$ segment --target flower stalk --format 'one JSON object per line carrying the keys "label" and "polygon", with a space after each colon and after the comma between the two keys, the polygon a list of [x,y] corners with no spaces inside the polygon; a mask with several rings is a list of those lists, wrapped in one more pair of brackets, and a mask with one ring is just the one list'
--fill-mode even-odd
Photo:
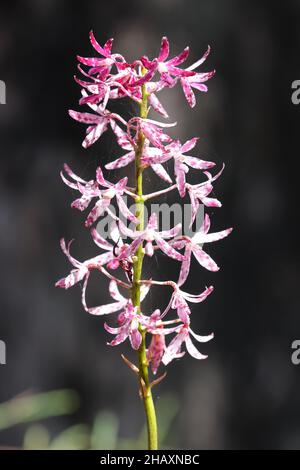
{"label": "flower stalk", "polygon": [[[137,353],[138,357],[140,385],[140,394],[143,401],[146,416],[148,437],[148,450],[154,450],[158,449],[157,423],[155,408],[153,400],[149,378],[148,363],[146,352],[146,333],[140,325],[140,331],[142,339],[141,344]],[[144,132],[140,131],[138,140],[135,151],[135,159],[136,207],[136,216],[138,220],[137,230],[144,230],[144,210],[143,187],[143,170],[141,160],[145,139]],[[141,281],[144,252],[142,245],[140,245],[136,253],[136,259],[133,266],[132,301],[134,306],[137,307],[138,313],[141,313],[141,292],[140,279]],[[140,118],[147,118],[147,94],[145,84],[142,87],[142,98],[140,106]]]}

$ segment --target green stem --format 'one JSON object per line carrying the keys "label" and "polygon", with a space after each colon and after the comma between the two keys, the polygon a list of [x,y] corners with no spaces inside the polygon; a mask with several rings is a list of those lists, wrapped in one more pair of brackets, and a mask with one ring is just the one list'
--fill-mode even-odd
{"label": "green stem", "polygon": [[[149,379],[148,364],[146,353],[146,333],[140,328],[142,338],[141,345],[138,351],[139,374],[141,385],[141,395],[143,402],[146,415],[148,435],[148,450],[155,450],[158,448],[157,427],[156,416]],[[139,222],[136,228],[138,230],[143,230],[144,226],[144,210],[143,187],[143,170],[141,161],[145,139],[145,136],[140,131],[135,151],[135,176],[136,212],[136,216]],[[141,288],[140,283],[142,272],[144,252],[141,244],[136,253],[136,259],[133,266],[132,301],[134,306],[137,307],[139,313],[141,313]],[[145,84],[142,87],[142,100],[140,106],[140,118],[146,118],[148,111],[147,94]]]}

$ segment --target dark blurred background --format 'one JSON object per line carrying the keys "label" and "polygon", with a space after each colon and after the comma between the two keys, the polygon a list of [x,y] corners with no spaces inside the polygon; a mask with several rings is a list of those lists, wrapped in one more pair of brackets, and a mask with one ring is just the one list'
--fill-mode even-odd
{"label": "dark blurred background", "polygon": [[[172,120],[178,121],[176,132],[181,140],[200,135],[199,151],[207,159],[226,164],[225,172],[215,186],[215,195],[223,201],[223,208],[211,211],[215,231],[234,225],[234,232],[229,238],[209,247],[208,251],[222,268],[214,275],[194,264],[187,290],[199,293],[205,285],[214,284],[215,292],[206,302],[193,308],[193,330],[203,334],[215,331],[215,339],[200,350],[209,354],[208,360],[199,362],[187,356],[169,366],[167,378],[154,391],[156,403],[164,403],[162,417],[169,413],[170,420],[164,446],[192,449],[300,448],[300,368],[291,363],[291,343],[300,337],[299,301],[299,268],[297,191],[298,183],[298,136],[300,108],[291,103],[291,82],[300,78],[299,29],[300,0],[288,0],[284,2],[217,0],[88,1],[29,0],[16,2],[1,2],[0,27],[0,77],[7,85],[7,104],[0,106],[0,143],[1,153],[0,196],[1,302],[0,337],[7,345],[7,364],[0,366],[0,402],[49,390],[72,389],[79,395],[80,405],[74,412],[36,423],[31,435],[41,436],[40,430],[52,437],[78,423],[91,427],[99,413],[109,417],[110,426],[118,420],[117,439],[134,441],[143,427],[144,417],[134,376],[121,361],[120,352],[133,357],[128,347],[110,348],[105,345],[109,337],[103,330],[103,319],[90,316],[82,310],[79,286],[66,292],[55,288],[55,281],[70,271],[70,265],[58,247],[60,237],[75,238],[73,253],[80,259],[97,252],[83,226],[83,215],[69,207],[75,195],[60,181],[59,172],[65,161],[82,177],[92,178],[98,162],[103,164],[115,157],[111,134],[86,151],[81,148],[85,127],[71,120],[66,113],[69,108],[78,109],[79,88],[73,80],[76,69],[76,54],[92,55],[87,33],[93,29],[100,44],[110,37],[115,37],[114,50],[123,53],[130,60],[144,53],[152,57],[157,54],[162,34],[169,37],[173,54],[190,44],[192,61],[198,59],[210,43],[212,52],[202,71],[216,68],[217,74],[208,84],[209,94],[197,94],[197,107],[190,110],[179,87],[161,94]],[[23,446],[27,425],[21,424],[0,430],[0,446]],[[108,300],[106,293],[107,281],[96,275],[88,291],[89,305],[97,305]],[[174,274],[174,265],[160,258],[159,273],[162,279]],[[150,297],[154,308],[161,304],[158,293]],[[112,179],[127,173],[121,172],[107,175]]]}

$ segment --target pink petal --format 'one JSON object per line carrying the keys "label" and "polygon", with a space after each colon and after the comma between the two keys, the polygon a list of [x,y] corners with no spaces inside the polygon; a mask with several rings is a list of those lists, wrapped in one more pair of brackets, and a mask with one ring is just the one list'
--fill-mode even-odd
{"label": "pink petal", "polygon": [[145,56],[142,56],[141,59],[140,59],[143,65],[146,69],[152,69],[153,65],[153,62],[149,60],[149,58]]}
{"label": "pink petal", "polygon": [[188,103],[192,108],[194,107],[196,103],[196,99],[193,91],[189,83],[186,79],[182,78],[181,81],[182,88],[186,99]]}
{"label": "pink petal", "polygon": [[77,112],[73,110],[68,110],[69,114],[74,120],[87,124],[97,124],[104,118],[102,118],[98,115],[87,113]]}
{"label": "pink petal", "polygon": [[123,302],[113,302],[115,303],[111,303],[96,307],[92,307],[87,309],[88,312],[93,315],[104,315],[116,312],[122,308],[123,308],[124,304]]}
{"label": "pink petal", "polygon": [[145,246],[145,253],[147,256],[152,257],[154,253],[154,250],[153,245],[151,241],[148,241]]}
{"label": "pink petal", "polygon": [[127,302],[127,299],[121,294],[118,288],[116,281],[112,280],[110,283],[109,288],[109,292],[111,296],[114,300],[119,302],[123,302],[124,306]]}
{"label": "pink petal", "polygon": [[172,77],[169,73],[163,72],[161,74],[161,82],[166,86],[170,88],[174,87],[176,84],[176,79]]}
{"label": "pink petal", "polygon": [[198,89],[199,91],[206,92],[208,91],[208,87],[205,85],[201,83],[194,82],[190,82],[191,86],[194,88]]}
{"label": "pink petal", "polygon": [[206,213],[204,217],[204,219],[201,227],[200,230],[201,233],[208,233],[208,232],[210,228],[211,222],[210,224],[210,219],[209,214]]}
{"label": "pink petal", "polygon": [[172,184],[172,180],[169,175],[165,169],[162,165],[163,164],[152,164],[151,167],[156,174],[162,179],[168,183]]}
{"label": "pink petal", "polygon": [[211,168],[216,165],[215,164],[214,162],[205,161],[200,159],[196,157],[185,156],[185,163],[193,168],[202,170]]}
{"label": "pink petal", "polygon": [[72,270],[68,276],[57,281],[55,285],[57,287],[68,289],[73,286],[77,283],[81,281],[86,275],[88,271],[88,269],[83,266],[81,268]]}
{"label": "pink petal", "polygon": [[61,178],[66,185],[73,189],[78,190],[78,185],[75,183],[70,182],[64,175],[62,171],[60,173]]}
{"label": "pink petal", "polygon": [[132,151],[111,162],[105,165],[105,168],[110,170],[124,167],[128,165],[130,163],[135,160],[135,155],[134,151]]}
{"label": "pink petal", "polygon": [[122,198],[122,196],[118,195],[116,195],[117,202],[119,207],[119,209],[122,215],[130,221],[135,223],[136,224],[139,222],[136,216],[130,211]]}
{"label": "pink petal", "polygon": [[142,235],[138,237],[134,239],[134,240],[129,246],[126,250],[126,256],[127,258],[135,254],[135,253],[137,249],[143,242],[144,238],[143,239],[143,235]]}
{"label": "pink petal", "polygon": [[176,56],[172,59],[167,62],[168,66],[176,66],[182,63],[186,60],[189,55],[189,47],[186,47],[180,54]]}
{"label": "pink petal", "polygon": [[178,224],[169,230],[160,231],[159,234],[162,238],[170,238],[176,236],[181,229],[182,227],[181,223]]}
{"label": "pink petal", "polygon": [[112,38],[111,38],[107,40],[103,48],[106,54],[106,56],[109,56],[111,52],[114,39]]}
{"label": "pink petal", "polygon": [[169,55],[169,42],[167,37],[162,37],[160,51],[158,57],[158,62],[163,62],[166,60]]}
{"label": "pink petal", "polygon": [[204,234],[200,232],[196,233],[193,238],[193,243],[198,243],[196,244],[203,243],[201,244],[208,243],[220,240],[226,237],[232,232],[233,228],[229,228],[222,231],[208,234]]}
{"label": "pink petal", "polygon": [[197,74],[193,76],[188,78],[189,81],[191,85],[192,86],[196,88],[197,88],[197,85],[203,82],[207,81],[215,75],[216,71],[214,70],[212,70],[212,71],[204,73],[197,73]]}
{"label": "pink petal", "polygon": [[86,184],[87,182],[75,174],[67,164],[65,162],[64,166],[64,170],[68,175],[70,177],[74,180],[79,182],[83,184]]}
{"label": "pink petal", "polygon": [[193,245],[193,253],[195,257],[199,263],[201,265],[207,269],[214,272],[219,270],[219,268],[212,258],[203,250],[199,247],[197,245]]}
{"label": "pink petal", "polygon": [[136,81],[130,83],[130,87],[135,87],[143,85],[151,80],[154,75],[156,71],[156,60],[152,62],[154,63],[153,64],[150,69],[146,74]]}
{"label": "pink petal", "polygon": [[85,222],[85,227],[90,227],[105,211],[110,204],[110,200],[106,198],[103,198],[98,201],[93,208],[89,214]]}
{"label": "pink petal", "polygon": [[119,334],[122,330],[123,327],[118,327],[116,328],[110,327],[105,321],[104,325],[104,329],[109,333],[115,335]]}
{"label": "pink petal", "polygon": [[192,64],[192,65],[188,67],[188,70],[193,70],[201,65],[206,59],[210,53],[211,49],[209,45],[207,49],[207,50],[204,54],[201,59],[200,59],[196,62]]}
{"label": "pink petal", "polygon": [[128,177],[124,177],[115,184],[109,183],[110,186],[115,188],[116,192],[120,193],[118,194],[123,194],[125,189],[126,189],[127,181],[128,181]]}
{"label": "pink petal", "polygon": [[142,336],[138,329],[133,329],[135,330],[132,330],[129,336],[130,342],[133,349],[138,350],[141,344],[142,338]]}
{"label": "pink petal", "polygon": [[186,189],[185,182],[186,181],[185,177],[185,173],[183,164],[179,163],[176,160],[175,163],[175,168],[176,178],[176,182],[180,196],[183,197],[185,196]]}
{"label": "pink petal", "polygon": [[188,276],[190,268],[191,258],[191,244],[187,242],[184,254],[185,259],[183,261],[181,265],[181,268],[178,281],[177,283],[179,287],[183,285],[185,282]]}
{"label": "pink petal", "polygon": [[195,137],[187,141],[182,145],[181,149],[181,153],[185,153],[191,150],[195,147],[196,144],[199,139],[199,137]]}
{"label": "pink petal", "polygon": [[219,200],[215,198],[203,197],[202,200],[202,202],[205,206],[210,207],[221,207],[222,205],[222,204]]}
{"label": "pink petal", "polygon": [[162,115],[163,117],[167,118],[169,117],[167,112],[164,108],[159,100],[156,96],[156,95],[152,93],[152,94],[149,95],[148,100],[149,103],[155,111]]}
{"label": "pink petal", "polygon": [[147,229],[152,230],[152,229],[155,230],[158,228],[158,224],[157,215],[154,211],[154,213],[152,213],[148,220]]}
{"label": "pink petal", "polygon": [[67,257],[71,264],[76,267],[79,268],[82,266],[82,263],[81,263],[70,255],[70,247],[73,241],[72,239],[68,244],[68,246],[66,246],[65,240],[62,238],[60,241],[60,245],[63,252]]}
{"label": "pink petal", "polygon": [[104,187],[110,187],[110,185],[105,179],[103,175],[102,169],[99,165],[96,170],[96,179],[99,184]]}
{"label": "pink petal", "polygon": [[193,294],[189,294],[185,292],[181,292],[186,300],[189,302],[194,303],[198,303],[202,302],[211,294],[213,290],[213,286],[211,286],[207,288],[200,294],[195,295]]}
{"label": "pink petal", "polygon": [[191,313],[190,309],[187,303],[186,303],[183,298],[179,304],[178,303],[177,309],[177,313],[180,320],[186,325],[188,325],[190,322],[189,316]]}
{"label": "pink petal", "polygon": [[155,240],[156,242],[159,247],[167,256],[179,261],[182,261],[184,258],[185,257],[178,252],[168,243],[161,237],[156,233],[154,234]]}
{"label": "pink petal", "polygon": [[191,220],[189,226],[189,228],[191,228],[196,217],[199,206],[199,203],[194,194],[193,190],[189,189],[188,193],[189,193],[191,204]]}
{"label": "pink petal", "polygon": [[140,237],[143,233],[144,232],[136,231],[137,230],[134,231],[132,230],[128,227],[120,220],[119,221],[119,226],[121,233],[127,237],[132,238],[136,238]]}
{"label": "pink petal", "polygon": [[195,334],[189,327],[189,331],[192,336],[199,342],[200,342],[204,343],[209,341],[214,338],[214,334],[212,332],[210,335],[206,335],[204,336]]}
{"label": "pink petal", "polygon": [[97,125],[92,127],[89,131],[86,137],[82,143],[83,148],[87,148],[96,142],[100,137],[107,129],[108,125],[107,120],[103,120],[102,122]]}
{"label": "pink petal", "polygon": [[170,343],[166,349],[162,359],[163,364],[166,365],[170,363],[173,359],[177,357],[178,353],[180,353],[180,349],[183,341],[185,340],[186,334],[187,334],[185,330],[181,330]]}
{"label": "pink petal", "polygon": [[114,119],[110,119],[110,124],[113,131],[117,137],[117,141],[120,146],[124,149],[126,150],[130,150],[132,149],[132,145],[129,140],[126,132],[123,131],[120,126],[117,125]]}
{"label": "pink petal", "polygon": [[155,375],[157,371],[164,353],[165,347],[165,339],[164,335],[160,334],[156,334],[152,336],[151,342],[147,352],[147,358],[150,364],[151,364],[151,368],[154,375]]}
{"label": "pink petal", "polygon": [[108,263],[112,263],[115,257],[112,251],[108,251],[110,252],[104,253],[95,257],[95,261],[97,262],[97,265],[103,266],[107,264]]}
{"label": "pink petal", "polygon": [[87,271],[82,288],[82,292],[81,297],[82,304],[86,312],[88,310],[86,302],[86,292],[87,284],[89,279],[90,273],[91,272]]}
{"label": "pink petal", "polygon": [[[112,346],[116,346],[122,343],[127,339],[129,334],[128,327],[123,327],[121,328],[120,329],[120,333],[109,343],[108,344]],[[112,332],[107,329],[109,328],[108,325],[105,325],[105,329],[110,332]],[[115,329],[110,329],[113,330]]]}
{"label": "pink petal", "polygon": [[75,208],[81,211],[83,211],[87,208],[90,203],[92,198],[84,195],[79,198],[73,201],[71,205],[72,208]]}
{"label": "pink petal", "polygon": [[106,250],[112,250],[113,248],[112,244],[110,243],[102,237],[100,235],[96,229],[97,228],[92,228],[91,231],[91,235],[93,239],[97,246]]}
{"label": "pink petal", "polygon": [[111,51],[113,40],[114,39],[109,39],[106,43],[104,47],[104,48],[99,45],[94,36],[93,31],[90,31],[89,35],[91,43],[94,49],[101,55],[105,57],[109,57]]}
{"label": "pink petal", "polygon": [[185,339],[186,348],[190,355],[196,359],[200,360],[208,358],[207,357],[207,355],[204,355],[199,352],[194,345],[191,340],[189,336]]}

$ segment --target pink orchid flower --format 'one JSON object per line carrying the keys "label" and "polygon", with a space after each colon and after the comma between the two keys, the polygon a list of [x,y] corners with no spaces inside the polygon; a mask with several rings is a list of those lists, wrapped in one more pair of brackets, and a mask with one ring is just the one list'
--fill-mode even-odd
{"label": "pink orchid flower", "polygon": [[159,308],[152,313],[150,317],[144,318],[143,324],[146,328],[146,330],[152,334],[152,338],[149,347],[147,351],[147,359],[151,367],[152,371],[154,375],[156,374],[161,362],[166,349],[165,336],[178,331],[178,325],[174,326],[171,328],[165,327],[165,325],[170,324],[177,323],[177,320],[167,322],[163,322],[161,318],[161,313]]}
{"label": "pink orchid flower", "polygon": [[[86,132],[86,136],[82,143],[83,148],[87,148],[96,142],[107,129],[109,124],[113,124],[117,120],[123,121],[122,117],[115,113],[112,113],[107,110],[102,110],[101,106],[97,106],[96,110],[97,114],[88,113],[84,112],[78,112],[73,110],[69,110],[69,114],[73,119],[77,121],[88,125]],[[91,107],[94,104],[89,103]]]}
{"label": "pink orchid flower", "polygon": [[78,61],[83,64],[90,67],[89,74],[92,75],[96,74],[97,76],[103,80],[105,80],[109,74],[113,65],[120,69],[125,62],[124,57],[120,54],[113,54],[111,53],[113,42],[112,38],[105,43],[103,47],[97,42],[92,31],[91,30],[89,35],[91,44],[101,57],[102,58],[92,58],[82,57],[78,55],[77,56]]}
{"label": "pink orchid flower", "polygon": [[114,256],[112,253],[105,253],[92,258],[87,260],[83,262],[80,262],[70,255],[70,246],[72,241],[69,242],[68,246],[66,246],[65,240],[61,238],[61,248],[64,253],[75,268],[71,272],[67,277],[63,278],[56,282],[56,286],[61,288],[68,289],[76,284],[82,280],[88,278],[91,270],[94,269],[98,269],[112,260]]}
{"label": "pink orchid flower", "polygon": [[172,141],[171,137],[164,133],[162,129],[168,127],[172,127],[176,125],[176,123],[163,123],[153,120],[149,119],[135,118],[131,118],[128,123],[128,131],[129,135],[132,130],[135,131],[135,135],[134,140],[136,142],[138,138],[139,133],[142,132],[146,138],[150,141],[153,146],[164,150],[164,144]]}
{"label": "pink orchid flower", "polygon": [[154,252],[153,242],[155,241],[157,246],[169,257],[173,258],[179,261],[181,261],[185,258],[173,248],[165,239],[174,237],[178,233],[181,228],[181,224],[178,224],[170,230],[161,231],[157,231],[158,225],[157,216],[154,212],[150,217],[145,230],[139,231],[138,230],[134,231],[128,228],[120,221],[119,222],[120,231],[126,236],[134,240],[129,247],[127,251],[127,256],[132,256],[140,245],[145,241],[145,254],[151,257]]}
{"label": "pink orchid flower", "polygon": [[185,183],[185,187],[187,191],[190,198],[191,204],[191,219],[189,227],[191,228],[196,216],[201,203],[202,204],[207,207],[221,207],[222,205],[220,201],[216,198],[208,197],[214,188],[212,182],[219,178],[222,173],[224,169],[224,164],[222,168],[214,177],[208,172],[206,171],[203,173],[207,176],[207,180],[201,183],[194,185],[188,184],[190,183]]}
{"label": "pink orchid flower", "polygon": [[197,341],[202,343],[210,341],[214,337],[213,333],[209,335],[205,336],[201,336],[196,334],[191,330],[189,326],[186,324],[179,328],[177,335],[173,339],[165,350],[162,360],[163,364],[167,365],[173,360],[180,357],[185,353],[181,351],[183,342],[185,344],[186,348],[190,355],[196,359],[200,360],[208,358],[207,356],[202,354],[197,350],[192,341],[190,335]]}
{"label": "pink orchid flower", "polygon": [[232,232],[232,228],[213,233],[208,233],[210,226],[210,219],[208,214],[205,214],[203,223],[199,231],[192,238],[184,237],[178,240],[174,239],[172,246],[177,249],[185,249],[184,254],[184,259],[182,263],[178,283],[179,285],[183,285],[187,278],[189,273],[192,253],[199,264],[208,270],[213,271],[218,271],[219,267],[215,262],[202,248],[204,244],[220,240],[228,236]]}
{"label": "pink orchid flower", "polygon": [[[180,79],[184,94],[188,103],[192,107],[194,107],[196,103],[196,99],[193,90],[193,88],[197,89],[203,92],[207,92],[207,86],[202,83],[205,82],[214,76],[215,70],[205,73],[196,73],[195,75],[182,77]],[[207,50],[202,57],[196,62],[187,68],[188,71],[192,71],[204,63],[210,52],[210,45]]]}
{"label": "pink orchid flower", "polygon": [[168,153],[170,157],[174,159],[174,172],[176,176],[176,181],[179,193],[181,197],[184,197],[186,189],[186,173],[188,173],[190,167],[200,170],[205,170],[213,167],[215,164],[215,162],[205,161],[197,157],[189,156],[184,154],[194,148],[198,140],[196,137],[190,140],[189,140],[182,145],[178,140],[173,142],[165,148]]}
{"label": "pink orchid flower", "polygon": [[152,70],[155,66],[155,70],[157,70],[160,75],[160,79],[166,85],[164,86],[173,87],[176,83],[176,77],[185,77],[195,75],[195,73],[191,71],[178,68],[178,65],[182,64],[187,58],[189,54],[189,48],[187,47],[178,55],[173,58],[168,60],[170,48],[169,47],[169,42],[167,37],[163,37],[161,41],[161,46],[158,58],[151,61],[145,56],[141,57],[141,61],[146,68]]}
{"label": "pink orchid flower", "polygon": [[171,309],[177,310],[178,317],[183,323],[188,324],[190,323],[190,317],[191,311],[188,302],[193,303],[201,303],[211,294],[213,290],[213,286],[206,288],[202,293],[198,294],[190,294],[181,290],[179,282],[176,284],[172,282],[172,285],[174,290],[172,296],[168,305],[164,311],[161,316],[164,317],[168,312]]}
{"label": "pink orchid flower", "polygon": [[111,226],[110,232],[110,236],[113,242],[111,243],[99,234],[96,228],[91,228],[91,235],[96,245],[101,248],[111,253],[112,259],[107,263],[107,267],[114,270],[118,268],[122,263],[123,260],[126,259],[131,263],[133,262],[132,259],[127,257],[127,253],[128,245],[124,244],[121,237],[117,224],[114,222]]}
{"label": "pink orchid flower", "polygon": [[[61,176],[66,185],[79,191],[82,195],[81,197],[72,202],[71,206],[82,211],[86,209],[94,197],[98,199],[98,200],[88,215],[85,224],[88,228],[101,217],[100,216],[109,211],[109,207],[113,198],[116,198],[117,204],[122,215],[133,223],[138,222],[135,216],[128,208],[122,197],[126,193],[127,189],[126,185],[128,178],[126,177],[122,179],[116,184],[111,183],[104,179],[102,171],[100,167],[97,168],[96,173],[96,181],[93,180],[87,181],[78,176],[65,163],[64,169],[67,174],[73,181],[67,179],[61,171]],[[99,185],[108,189],[103,190],[99,188]]]}
{"label": "pink orchid flower", "polygon": [[128,338],[129,338],[132,348],[136,350],[139,349],[141,343],[142,337],[139,328],[141,320],[141,316],[133,306],[131,300],[129,300],[125,307],[124,311],[120,315],[118,321],[120,326],[115,328],[111,327],[105,323],[104,326],[107,332],[108,332],[117,336],[108,344],[112,346],[118,345],[122,343]]}
{"label": "pink orchid flower", "polygon": [[[157,121],[148,117],[149,109],[168,119],[168,113],[158,95],[165,88],[171,88],[178,84],[182,87],[187,102],[193,108],[196,103],[195,90],[207,92],[206,82],[215,74],[214,70],[202,73],[197,71],[210,53],[210,47],[201,58],[185,69],[181,67],[189,54],[188,47],[175,57],[169,58],[170,47],[167,37],[162,38],[158,57],[151,60],[145,55],[129,64],[122,55],[112,52],[113,39],[109,39],[102,47],[90,31],[90,41],[98,57],[78,57],[80,77],[74,79],[81,89],[80,106],[88,106],[90,112],[69,110],[69,114],[73,119],[87,125],[86,136],[82,144],[85,149],[95,143],[105,131],[110,130],[122,153],[104,166],[108,170],[120,170],[132,163],[133,187],[129,187],[127,175],[112,182],[107,180],[99,165],[93,179],[86,180],[77,175],[65,164],[61,177],[66,185],[80,193],[70,206],[84,211],[93,203],[85,223],[99,252],[96,256],[83,262],[77,260],[70,253],[70,242],[67,247],[63,238],[60,246],[73,267],[67,276],[57,281],[56,286],[67,289],[82,281],[81,301],[85,311],[96,316],[116,314],[117,326],[104,325],[105,330],[115,336],[108,344],[115,346],[129,339],[132,348],[138,351],[138,367],[123,357],[126,363],[139,377],[140,395],[144,402],[147,415],[150,449],[157,449],[157,442],[154,405],[152,399],[151,390],[164,376],[152,381],[147,371],[150,366],[154,375],[162,364],[166,365],[185,354],[184,347],[196,360],[208,357],[198,351],[193,341],[206,342],[213,338],[213,334],[202,336],[195,334],[190,326],[192,315],[191,304],[198,304],[206,300],[213,290],[211,285],[198,294],[192,294],[181,289],[190,274],[192,256],[203,267],[213,272],[220,268],[204,249],[204,245],[227,237],[232,232],[231,228],[209,234],[210,218],[206,213],[200,231],[190,236],[180,233],[181,223],[167,230],[159,230],[157,214],[153,210],[144,226],[144,206],[150,200],[177,190],[182,198],[186,195],[190,198],[191,215],[190,224],[192,229],[201,204],[208,208],[221,206],[221,202],[211,195],[214,189],[214,183],[221,174],[224,167],[214,176],[207,171],[216,164],[188,154],[196,145],[198,138],[194,137],[182,144],[179,140],[170,136],[166,129],[177,124]],[[180,270],[174,280],[159,281],[152,278],[144,279],[143,264],[145,254],[151,258],[155,252],[160,252],[180,262]],[[89,278],[94,269],[109,280],[110,301],[103,305],[89,306],[86,299]],[[156,286],[173,288],[165,302],[166,306],[162,313],[159,308],[149,315],[143,302],[148,291]],[[138,104],[139,112],[126,118],[109,110],[111,101],[123,99]],[[146,186],[143,176],[150,168],[166,185],[161,189],[155,188],[146,195],[143,190]],[[109,226],[109,239],[104,238],[93,225],[97,221],[106,222],[104,216],[110,216],[114,221]],[[200,177],[197,184],[190,184],[188,179],[190,168],[200,171]],[[136,206],[133,213],[125,200],[130,197]],[[118,217],[110,206],[113,201],[119,209]],[[171,159],[174,163],[172,175],[168,163]],[[170,319],[173,310],[176,318]],[[127,225],[122,220],[121,215],[126,219]],[[127,227],[129,221],[134,225]]]}

